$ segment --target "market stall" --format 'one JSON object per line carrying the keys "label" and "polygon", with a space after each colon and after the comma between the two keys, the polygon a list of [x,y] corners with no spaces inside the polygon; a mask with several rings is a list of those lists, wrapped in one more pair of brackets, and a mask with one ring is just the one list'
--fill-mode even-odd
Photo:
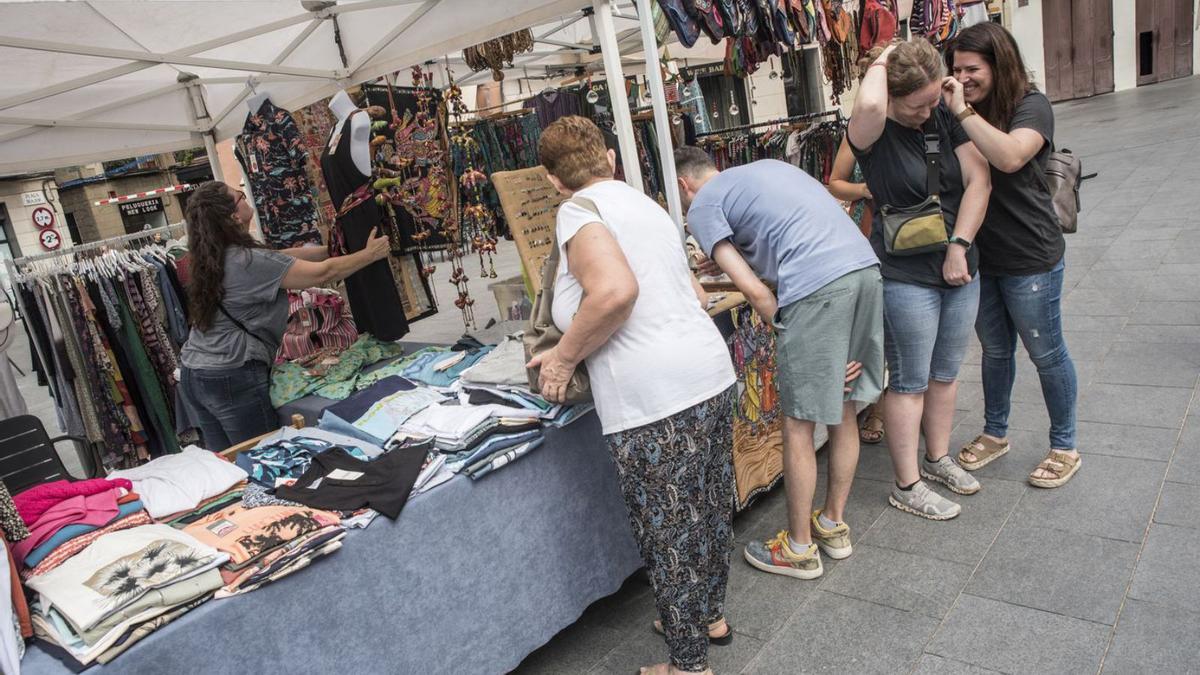
{"label": "market stall", "polygon": [[[22,80],[0,86],[0,146],[0,168],[43,166],[111,154],[195,145],[233,137],[262,235],[272,248],[325,244],[334,255],[353,252],[376,225],[392,236],[393,260],[348,283],[344,295],[311,288],[289,298],[289,322],[271,386],[272,401],[285,420],[298,413],[317,429],[286,430],[230,457],[232,464],[181,472],[174,464],[210,454],[179,442],[173,361],[186,334],[171,245],[135,237],[74,249],[57,264],[20,260],[12,269],[45,327],[35,346],[54,379],[60,411],[97,449],[92,461],[119,481],[94,494],[103,515],[72,516],[70,536],[59,536],[42,514],[19,513],[40,539],[26,543],[13,570],[38,595],[26,672],[61,672],[96,663],[116,672],[281,670],[281,664],[309,664],[317,672],[505,672],[577,618],[590,603],[615,591],[641,564],[598,422],[582,408],[556,407],[528,391],[520,345],[505,334],[478,341],[469,278],[495,277],[496,242],[506,233],[518,242],[528,287],[536,287],[558,200],[534,165],[539,130],[563,114],[586,114],[613,135],[623,179],[661,201],[683,228],[671,153],[683,132],[681,82],[663,83],[658,44],[673,30],[685,45],[698,36],[642,0],[631,15],[611,1],[427,2],[317,4],[294,16],[267,2],[243,19],[248,28],[176,50],[136,29],[119,36],[108,29],[134,20],[120,8],[105,8],[102,45],[80,47],[45,38],[0,37],[0,47],[64,54],[66,59],[123,58],[127,65],[75,77],[44,88]],[[733,450],[739,509],[782,477],[781,419],[775,404],[773,337],[740,296],[724,291],[709,309],[731,348],[739,383]],[[780,154],[817,174],[825,172],[842,127],[821,112],[715,131],[703,142],[724,166]],[[523,96],[517,110],[485,118],[467,107],[460,85],[470,79],[444,53],[471,45],[460,60],[477,73],[511,71],[525,44],[548,41],[571,53],[577,81]],[[410,322],[437,310],[430,284],[449,282],[467,334],[455,346],[399,342]],[[743,74],[792,39],[786,16],[754,35],[704,24],[714,44],[727,37],[730,70]],[[525,29],[559,18],[558,31],[586,18],[587,46]],[[347,494],[341,481],[354,474],[381,478],[388,494]],[[474,379],[469,372],[508,350],[508,376],[502,381]],[[642,82],[632,82],[622,72],[633,45],[651,58]],[[189,498],[165,506],[147,476],[164,477]],[[180,3],[180,15],[216,31],[200,3]],[[56,7],[40,19],[82,22],[74,7]],[[134,94],[113,82],[133,72],[143,75]],[[648,90],[649,110],[637,115],[638,86]],[[171,73],[167,64],[201,69],[200,75]],[[847,58],[845,37],[827,49]],[[228,58],[250,40],[242,62]]]}

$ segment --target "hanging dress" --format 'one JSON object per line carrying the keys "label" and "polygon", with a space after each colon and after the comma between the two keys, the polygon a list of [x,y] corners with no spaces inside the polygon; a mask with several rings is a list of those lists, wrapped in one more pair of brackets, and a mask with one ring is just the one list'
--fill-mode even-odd
{"label": "hanging dress", "polygon": [[[368,333],[383,341],[398,340],[410,331],[390,266],[386,260],[379,260],[369,265],[345,280],[347,295],[356,326],[360,334]],[[339,137],[332,152],[327,143],[321,158],[321,167],[333,205],[343,204],[348,196],[371,179],[359,171],[352,158],[350,124],[353,117],[353,113],[339,126]],[[366,199],[337,219],[335,228],[340,228],[347,254],[363,250],[372,230],[384,223],[384,216],[374,199]]]}

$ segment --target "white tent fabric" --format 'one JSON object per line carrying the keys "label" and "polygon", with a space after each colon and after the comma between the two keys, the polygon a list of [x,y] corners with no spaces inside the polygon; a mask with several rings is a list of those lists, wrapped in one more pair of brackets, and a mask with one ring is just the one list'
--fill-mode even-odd
{"label": "white tent fabric", "polygon": [[[218,141],[239,134],[245,117],[244,99],[255,92],[268,93],[276,104],[292,110],[373,78],[460,51],[464,47],[533,25],[537,37],[554,33],[551,45],[541,44],[525,63],[581,63],[599,58],[585,51],[592,38],[588,20],[579,20],[555,32],[593,4],[588,0],[342,0],[336,3],[287,0],[92,0],[73,2],[0,3],[0,175],[201,146],[210,130]],[[622,46],[637,52],[636,20],[621,14],[615,20]],[[335,21],[344,48],[345,66],[335,40]],[[457,78],[469,74],[465,67],[450,60]],[[407,72],[402,72],[398,84],[407,84]]]}

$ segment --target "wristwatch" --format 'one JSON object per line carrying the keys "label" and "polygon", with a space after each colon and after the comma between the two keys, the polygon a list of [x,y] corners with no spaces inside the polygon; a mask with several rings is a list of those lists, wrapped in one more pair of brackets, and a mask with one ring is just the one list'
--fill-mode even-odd
{"label": "wristwatch", "polygon": [[957,244],[963,247],[965,251],[969,251],[972,247],[972,242],[964,238],[956,236],[953,236],[948,239],[948,244]]}
{"label": "wristwatch", "polygon": [[973,107],[968,103],[965,106],[964,110],[957,114],[957,118],[960,122],[964,120],[969,117],[977,114]]}

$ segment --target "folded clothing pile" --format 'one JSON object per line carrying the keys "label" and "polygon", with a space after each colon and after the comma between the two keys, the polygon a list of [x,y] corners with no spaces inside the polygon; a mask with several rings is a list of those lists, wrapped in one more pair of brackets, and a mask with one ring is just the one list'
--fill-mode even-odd
{"label": "folded clothing pile", "polygon": [[174,518],[179,514],[192,512],[205,500],[219,495],[247,478],[246,471],[209,451],[193,446],[188,446],[178,453],[157,458],[141,466],[112,473],[109,478],[122,478],[132,482],[133,488],[140,496],[150,516],[156,520]]}
{"label": "folded clothing pile", "polygon": [[447,395],[394,374],[382,379],[371,386],[325,409],[320,420],[320,428],[364,441],[376,446],[382,446],[396,429],[411,417],[425,408],[446,399]]}
{"label": "folded clothing pile", "polygon": [[11,550],[16,568],[25,580],[50,572],[105,534],[147,524],[151,521],[138,494],[130,491],[132,484],[127,480],[94,479],[76,482],[61,480],[34,486],[14,496],[13,502],[29,531],[29,536],[14,544]]}
{"label": "folded clothing pile", "polygon": [[337,514],[305,507],[281,506],[266,506],[250,508],[237,504],[210,514],[186,526],[182,532],[226,554],[227,560],[219,569],[221,584],[216,597],[225,597],[248,591],[302,568],[314,559],[336,551],[345,533]]}
{"label": "folded clothing pile", "polygon": [[168,613],[178,614],[210,597],[222,585],[218,569],[230,556],[182,532],[163,524],[148,524],[105,534],[53,570],[29,579],[26,586],[39,593],[33,616],[34,631],[38,636],[61,648],[84,665],[103,659],[107,660],[162,624],[157,618]]}

